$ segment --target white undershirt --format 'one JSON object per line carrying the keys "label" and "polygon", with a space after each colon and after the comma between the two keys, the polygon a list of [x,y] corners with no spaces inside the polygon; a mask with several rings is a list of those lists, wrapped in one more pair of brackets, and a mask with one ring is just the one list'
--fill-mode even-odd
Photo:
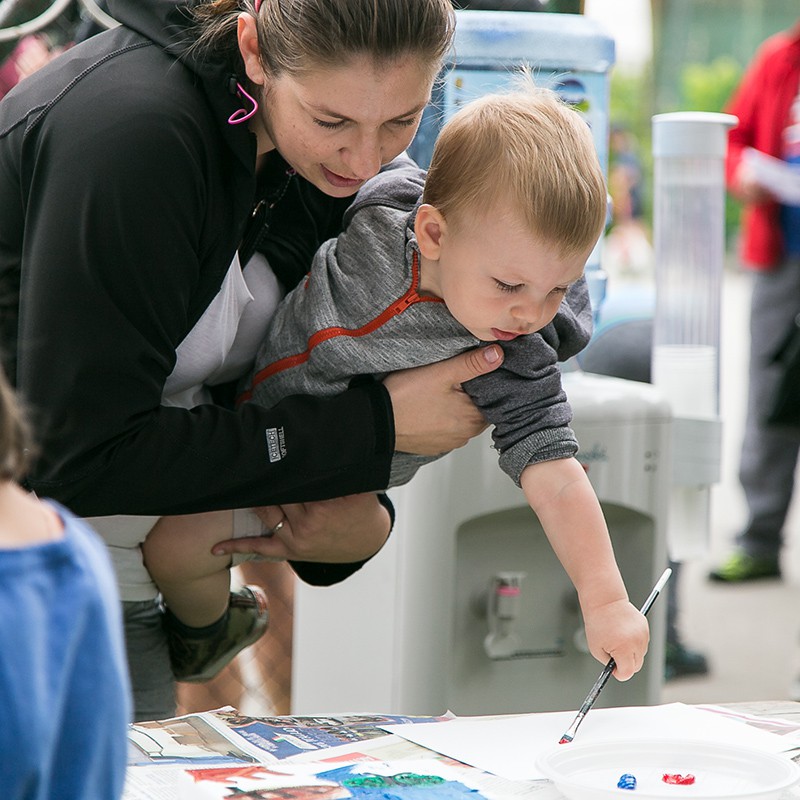
{"label": "white undershirt", "polygon": [[[242,271],[237,254],[232,262],[219,291],[199,320],[178,347],[176,365],[166,382],[162,396],[162,405],[189,408],[212,401],[207,386],[240,378],[250,366],[265,335],[268,322],[285,292],[262,254],[255,254]],[[90,518],[90,522],[106,542],[116,572],[121,598],[128,601],[143,601],[156,597],[157,589],[144,566],[140,546],[159,517],[155,516],[114,515]],[[260,520],[249,512],[242,514],[237,511],[238,517],[234,517],[234,536],[259,535],[261,528]]]}
{"label": "white undershirt", "polygon": [[268,323],[284,293],[283,289],[263,255],[256,253],[242,271],[237,254],[233,260],[218,293],[201,317],[176,350],[177,362],[164,387],[161,404],[188,408],[212,401],[207,386],[223,383],[241,377],[251,364],[264,337]]}

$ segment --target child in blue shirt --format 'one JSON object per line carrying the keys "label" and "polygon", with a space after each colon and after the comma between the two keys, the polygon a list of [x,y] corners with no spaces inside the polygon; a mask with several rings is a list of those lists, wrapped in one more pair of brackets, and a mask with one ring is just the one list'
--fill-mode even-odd
{"label": "child in blue shirt", "polygon": [[105,545],[85,523],[56,503],[37,499],[18,485],[26,466],[29,450],[26,429],[5,376],[0,371],[0,710],[0,796],[5,800],[85,800],[92,797],[113,800],[122,796],[127,758],[127,727],[131,715],[130,693],[118,595]]}

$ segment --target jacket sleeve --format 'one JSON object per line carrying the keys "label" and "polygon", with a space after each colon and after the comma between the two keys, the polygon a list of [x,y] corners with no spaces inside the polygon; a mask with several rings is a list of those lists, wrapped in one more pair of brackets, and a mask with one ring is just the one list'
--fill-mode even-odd
{"label": "jacket sleeve", "polygon": [[[296,574],[306,583],[317,586],[328,586],[342,581],[366,564],[371,559],[367,559],[357,562],[333,564],[315,562],[297,561],[289,562]],[[379,501],[389,513],[391,528],[394,528],[395,516],[395,511],[391,500],[384,493],[377,496]]]}
{"label": "jacket sleeve", "polygon": [[[726,112],[737,116],[739,122],[729,131],[726,165],[726,180],[729,188],[733,188],[735,177],[745,149],[749,147],[755,147],[773,156],[780,155],[772,142],[769,147],[764,147],[765,142],[759,142],[758,127],[764,125],[762,117],[764,113],[764,87],[770,83],[769,64],[776,50],[785,46],[786,35],[782,33],[771,37],[761,45],[744,73],[740,82],[726,106]],[[774,139],[780,138],[776,131]]]}
{"label": "jacket sleeve", "polygon": [[469,381],[462,386],[494,427],[492,435],[495,447],[500,453],[500,467],[519,485],[520,475],[528,464],[574,456],[578,449],[578,444],[569,425],[573,416],[561,383],[561,373],[558,363],[572,357],[585,347],[591,337],[592,315],[585,278],[571,287],[554,320],[539,332],[502,343],[505,355],[503,363],[497,370]]}
{"label": "jacket sleeve", "polygon": [[738,117],[738,122],[729,132],[726,165],[726,182],[729,189],[733,189],[735,185],[735,179],[745,148],[753,146],[754,141],[755,107],[758,95],[753,84],[753,80],[756,76],[755,63],[752,68],[746,72],[741,82],[727,105],[726,111]]}
{"label": "jacket sleeve", "polygon": [[[207,197],[221,190],[229,164],[215,173],[195,131],[197,107],[182,107],[180,95],[164,99],[164,108],[142,102],[134,120],[111,92],[107,96],[82,99],[51,110],[41,130],[33,131],[20,146],[26,206],[17,387],[33,413],[42,454],[28,484],[40,494],[55,498],[82,515],[195,513],[209,510],[322,499],[384,488],[388,477],[394,436],[389,398],[381,384],[362,385],[334,398],[293,397],[268,410],[250,406],[234,411],[209,404],[188,410],[160,406],[163,383],[174,367],[176,345],[211,298],[204,295],[198,251],[215,246],[214,237],[236,219],[208,219]],[[82,124],[76,116],[92,112],[93,125]],[[76,133],[60,136],[61,125]],[[128,86],[127,103],[136,87]]]}

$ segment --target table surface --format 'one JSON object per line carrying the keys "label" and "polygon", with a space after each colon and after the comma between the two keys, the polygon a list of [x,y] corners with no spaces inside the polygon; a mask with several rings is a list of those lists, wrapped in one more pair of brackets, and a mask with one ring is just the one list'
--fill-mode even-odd
{"label": "table surface", "polygon": [[[490,797],[512,800],[534,800],[532,796],[536,795],[535,800],[563,800],[563,797],[554,785],[527,781],[510,781],[485,773],[480,774],[491,783]],[[757,701],[708,704],[746,715],[785,720],[800,727],[800,702],[777,700],[779,701]],[[148,775],[156,775],[145,767],[145,772],[140,772],[136,781],[129,780],[122,800],[153,800],[152,788],[146,779]],[[396,754],[399,760],[427,758],[433,755],[431,751],[410,742],[403,742],[402,753]],[[156,783],[160,788],[157,796],[177,800],[179,793],[175,785],[175,792],[159,777]],[[800,785],[785,793],[785,800],[800,800]],[[315,760],[315,754],[310,752],[302,760]],[[800,764],[800,752],[792,758]]]}

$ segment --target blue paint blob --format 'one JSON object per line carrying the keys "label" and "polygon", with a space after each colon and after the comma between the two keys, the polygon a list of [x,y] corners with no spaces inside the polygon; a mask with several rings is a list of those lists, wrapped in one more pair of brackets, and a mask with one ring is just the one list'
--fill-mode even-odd
{"label": "blue paint blob", "polygon": [[626,773],[621,776],[617,784],[618,788],[622,789],[631,790],[636,790],[637,780],[634,775]]}

